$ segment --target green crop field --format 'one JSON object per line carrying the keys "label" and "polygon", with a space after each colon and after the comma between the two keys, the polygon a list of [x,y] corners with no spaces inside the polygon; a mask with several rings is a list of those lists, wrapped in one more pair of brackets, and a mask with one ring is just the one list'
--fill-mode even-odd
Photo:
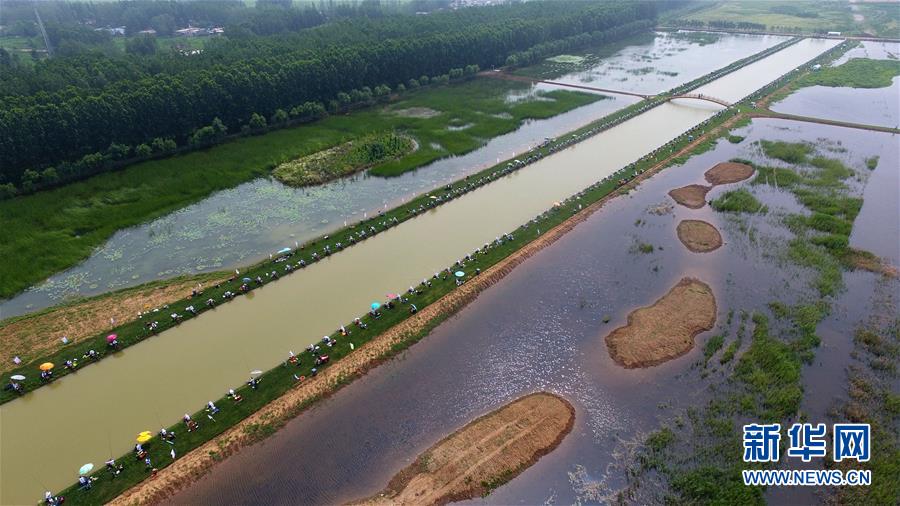
{"label": "green crop field", "polygon": [[707,8],[686,12],[680,19],[707,22],[722,21],[758,23],[766,25],[769,30],[797,28],[804,31],[848,31],[856,28],[848,3],[826,1],[820,2],[801,0],[755,0],[753,1],[734,1],[712,2]]}

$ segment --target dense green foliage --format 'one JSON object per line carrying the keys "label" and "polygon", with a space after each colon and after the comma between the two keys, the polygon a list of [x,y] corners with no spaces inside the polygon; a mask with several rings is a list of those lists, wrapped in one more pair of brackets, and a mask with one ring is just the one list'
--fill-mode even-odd
{"label": "dense green foliage", "polygon": [[818,85],[832,87],[875,88],[881,88],[890,86],[894,78],[900,75],[900,60],[877,60],[862,58],[854,58],[840,65],[831,67],[824,67],[817,71],[806,75],[798,82],[799,86],[809,86]]}
{"label": "dense green foliage", "polygon": [[[18,75],[48,75],[44,63],[3,73],[16,75],[0,83],[0,184],[11,183],[19,187],[73,180],[105,169],[113,157],[127,158],[134,147],[157,138],[171,139],[184,146],[195,132],[219,120],[229,132],[240,132],[256,113],[268,119],[279,109],[287,111],[310,103],[339,109],[344,94],[362,101],[375,95],[371,88],[391,91],[416,79],[447,81],[452,70],[474,65],[485,69],[504,63],[510,54],[583,34],[593,41],[624,37],[632,32],[618,28],[627,24],[632,31],[647,28],[646,24],[632,25],[633,21],[654,19],[656,8],[653,2],[531,2],[436,13],[428,16],[398,16],[345,20],[291,34],[266,37],[232,37],[208,44],[201,54],[188,56],[172,54],[144,60],[132,58],[123,63],[97,54],[85,59],[51,59],[53,81],[20,89]],[[54,166],[52,177],[43,178],[46,167]]]}
{"label": "dense green foliage", "polygon": [[759,143],[765,155],[771,158],[775,158],[793,164],[802,164],[807,161],[807,157],[813,150],[811,145],[804,143],[791,143],[783,141],[772,141],[764,140]]}
{"label": "dense green foliage", "polygon": [[767,208],[761,203],[749,192],[745,189],[741,188],[736,190],[731,190],[724,193],[719,197],[711,202],[711,206],[717,211],[723,212],[742,213],[767,213]]}
{"label": "dense green foliage", "polygon": [[393,131],[381,133],[372,133],[350,142],[307,156],[281,164],[273,170],[274,177],[286,184],[293,186],[304,186],[320,183],[362,170],[376,164],[402,156],[413,150],[414,140]]}
{"label": "dense green foliage", "polygon": [[[526,84],[490,79],[474,79],[457,85],[421,88],[384,108],[372,107],[345,115],[334,115],[317,122],[241,138],[206,149],[172,157],[142,162],[118,171],[105,173],[65,186],[0,202],[0,228],[5,231],[4,241],[0,242],[0,255],[8,260],[0,263],[0,297],[8,297],[60,270],[70,267],[88,256],[117,230],[147,221],[199,200],[216,191],[230,188],[253,178],[266,175],[279,164],[320,151],[366,134],[388,128],[408,133],[419,142],[419,150],[398,160],[386,162],[376,168],[388,175],[403,172],[442,157],[463,154],[476,148],[487,139],[514,130],[527,118],[546,118],[599,99],[599,95],[559,91],[552,92],[542,100],[522,100],[508,104],[503,99],[509,91],[528,88]],[[398,111],[427,106],[440,107],[438,116],[427,118],[403,116]],[[453,131],[447,128],[456,118],[473,125],[469,128]]]}

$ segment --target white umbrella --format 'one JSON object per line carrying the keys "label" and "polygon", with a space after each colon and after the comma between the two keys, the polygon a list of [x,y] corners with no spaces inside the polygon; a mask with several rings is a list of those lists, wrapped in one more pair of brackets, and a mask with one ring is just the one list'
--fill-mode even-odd
{"label": "white umbrella", "polygon": [[262,371],[260,370],[254,370],[253,372],[252,370],[250,374],[254,376],[261,375],[262,373]]}
{"label": "white umbrella", "polygon": [[18,374],[10,377],[10,379],[14,380],[15,381],[23,381],[27,378],[24,375]]}

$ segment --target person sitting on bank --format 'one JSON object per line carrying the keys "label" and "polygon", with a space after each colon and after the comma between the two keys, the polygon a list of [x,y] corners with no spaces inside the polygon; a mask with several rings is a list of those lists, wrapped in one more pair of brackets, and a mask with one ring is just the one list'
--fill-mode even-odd
{"label": "person sitting on bank", "polygon": [[219,412],[219,408],[217,408],[213,402],[214,401],[209,401],[206,408],[209,413],[211,414],[215,414]]}
{"label": "person sitting on bank", "polygon": [[236,393],[234,389],[230,389],[228,393],[228,396],[236,402],[236,403],[242,401],[242,397],[240,394]]}

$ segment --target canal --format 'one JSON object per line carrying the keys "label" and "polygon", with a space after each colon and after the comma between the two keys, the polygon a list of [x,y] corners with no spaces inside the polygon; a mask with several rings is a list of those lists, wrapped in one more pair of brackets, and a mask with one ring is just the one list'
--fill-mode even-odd
{"label": "canal", "polygon": [[[59,489],[75,480],[77,467],[86,462],[101,462],[128,449],[136,432],[169,423],[243,381],[251,369],[271,367],[285,358],[290,349],[298,350],[367,310],[369,301],[415,283],[504,232],[512,230],[552,205],[633,161],[713,115],[719,107],[696,101],[677,101],[663,105],[438,208],[231,303],[215,312],[207,313],[51,385],[0,407],[0,465],[2,469],[0,503],[33,502],[44,489]],[[697,90],[734,102],[839,42],[809,38]],[[480,358],[469,349],[473,362]]]}

